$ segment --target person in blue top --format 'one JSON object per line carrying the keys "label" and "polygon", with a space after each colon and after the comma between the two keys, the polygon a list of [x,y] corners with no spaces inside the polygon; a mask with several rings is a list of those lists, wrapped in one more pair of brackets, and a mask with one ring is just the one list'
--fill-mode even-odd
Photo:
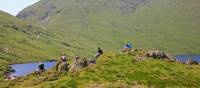
{"label": "person in blue top", "polygon": [[132,47],[130,43],[129,43],[125,45],[127,46],[126,47],[130,49],[132,49]]}
{"label": "person in blue top", "polygon": [[128,52],[132,50],[132,45],[129,43],[125,45],[123,49],[123,52]]}

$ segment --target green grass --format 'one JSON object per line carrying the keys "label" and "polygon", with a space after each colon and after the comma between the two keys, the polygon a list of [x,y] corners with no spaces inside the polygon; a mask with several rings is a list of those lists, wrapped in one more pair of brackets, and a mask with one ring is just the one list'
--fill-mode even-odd
{"label": "green grass", "polygon": [[[58,35],[55,35],[47,31],[46,28],[39,26],[36,24],[28,22],[26,22],[10,15],[4,12],[0,12],[0,32],[1,30],[0,37],[0,76],[0,81],[2,81],[4,76],[4,72],[8,69],[9,64],[20,63],[35,62],[41,60],[43,61],[48,60],[52,60],[58,59],[61,54],[65,52],[68,57],[74,56],[72,55],[79,53],[77,49],[82,49],[81,47],[73,45],[74,46],[70,45],[68,46],[67,42],[63,42],[59,40],[55,39],[60,37],[53,38]],[[78,42],[80,41],[76,41],[74,42]],[[29,25],[30,23],[31,27]],[[37,37],[40,36],[39,38]]]}
{"label": "green grass", "polygon": [[[33,24],[31,28],[30,28],[26,25],[30,23],[26,22],[25,22],[17,18],[3,12],[0,12],[0,29],[1,33],[0,34],[0,66],[0,80],[1,82],[4,76],[3,73],[8,69],[8,65],[10,64],[17,63],[21,63],[37,61],[42,60],[48,60],[57,59],[57,56],[61,54],[62,52],[66,52],[64,50],[62,51],[57,50],[57,42],[52,42],[50,43],[48,42],[50,38],[51,34],[47,32],[42,28]],[[37,37],[40,32],[40,37],[38,40]]]}
{"label": "green grass", "polygon": [[[91,0],[79,1],[69,0],[65,1],[61,0],[54,1],[54,0],[42,0],[34,5],[27,8],[21,12],[18,16],[28,21],[39,22],[37,23],[42,24],[47,27],[49,32],[56,35],[54,38],[58,41],[67,43],[72,46],[77,46],[83,49],[79,49],[72,47],[65,47],[71,52],[78,53],[82,53],[82,51],[84,55],[92,55],[89,53],[94,52],[94,48],[100,46],[107,50],[116,50],[128,42],[133,43],[134,47],[140,48],[148,50],[157,49],[161,50],[166,51],[172,54],[199,54],[200,50],[199,49],[200,44],[199,40],[200,24],[199,18],[200,14],[199,5],[200,2],[196,0],[169,0],[165,1],[161,0],[148,0],[144,3],[139,0],[139,3],[134,0],[97,0],[93,1]],[[49,16],[47,20],[40,19],[45,16]],[[49,13],[47,7],[52,8]],[[25,19],[23,15],[27,16]],[[50,15],[45,15],[48,13]]]}
{"label": "green grass", "polygon": [[[197,88],[200,86],[199,80],[200,82],[200,74],[199,76],[200,70],[199,72],[200,66],[198,65],[186,65],[174,62],[170,62],[151,58],[146,58],[146,60],[142,62],[138,62],[135,60],[135,56],[128,55],[124,54],[115,54],[111,52],[108,52],[98,59],[97,64],[95,65],[91,65],[88,67],[84,68],[74,75],[71,73],[65,74],[67,75],[58,76],[58,78],[54,79],[55,77],[50,75],[53,75],[51,74],[45,74],[39,78],[48,77],[48,80],[40,82],[36,82],[32,80],[39,80],[37,76],[32,76],[26,77],[26,79],[21,83],[14,86],[16,87],[20,86],[26,88],[28,87],[37,88],[89,88],[97,87],[104,88],[129,88],[133,87],[138,86],[146,88],[150,87],[157,88],[164,88],[168,87],[173,88],[186,88],[190,87]],[[55,80],[50,80],[53,79]]]}
{"label": "green grass", "polygon": [[[3,59],[13,63],[19,63],[30,61],[35,61],[41,59],[51,59],[49,58],[56,54],[51,53],[51,51],[48,51],[55,48],[48,44],[47,45],[47,41],[49,37],[46,35],[49,33],[43,33],[44,31],[41,32],[42,29],[40,27],[34,26],[31,28],[27,27],[27,24],[29,23],[26,23],[18,19],[7,14],[6,15],[1,12],[0,17],[1,17],[0,22],[0,27],[1,31],[0,36],[0,45],[1,50],[0,55],[1,53],[1,59]],[[39,35],[41,36],[40,39],[37,39],[38,33],[42,33]]]}
{"label": "green grass", "polygon": [[[134,0],[87,0],[83,1],[77,0],[41,0],[41,1],[21,12],[20,15],[27,15],[26,22],[3,12],[0,12],[0,66],[0,75],[2,75],[7,69],[9,64],[14,63],[22,63],[43,60],[56,59],[64,52],[69,56],[80,55],[89,58],[92,56],[98,46],[100,46],[105,51],[111,50],[115,52],[121,50],[121,48],[125,43],[130,42],[136,47],[147,50],[156,50],[154,49],[165,51],[171,54],[199,54],[200,49],[200,19],[199,21],[200,13],[200,1],[196,0],[149,0],[146,2],[137,2]],[[69,75],[61,77],[54,81],[44,82],[40,83],[40,79],[37,85],[32,84],[27,80],[24,86],[28,86],[32,85],[40,87],[64,87],[68,86],[73,87],[101,86],[110,87],[120,87],[125,86],[130,87],[136,84],[135,82],[142,86],[165,87],[199,87],[199,73],[199,66],[188,66],[175,63],[170,63],[151,59],[141,63],[136,63],[135,61],[131,61],[133,57],[129,56],[120,56],[112,56],[116,59],[110,60],[106,57],[102,57],[97,65],[93,67],[86,68],[75,78]],[[40,19],[45,17],[48,13],[48,17],[46,20]],[[3,76],[0,76],[0,81],[2,84],[3,80]],[[32,24],[31,30],[26,24]],[[38,34],[40,34],[40,38],[37,39]],[[3,86],[10,85],[9,83]]]}

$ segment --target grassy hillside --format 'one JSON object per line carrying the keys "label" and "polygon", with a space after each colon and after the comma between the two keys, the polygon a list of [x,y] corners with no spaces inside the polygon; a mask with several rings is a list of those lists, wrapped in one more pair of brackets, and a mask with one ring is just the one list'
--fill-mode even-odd
{"label": "grassy hillside", "polygon": [[200,15],[200,1],[196,0],[135,0],[42,0],[34,5],[24,10],[18,14],[18,17],[32,22],[37,22],[47,27],[49,32],[56,35],[55,39],[59,41],[71,52],[78,53],[83,52],[87,55],[94,51],[97,46],[101,46],[105,49],[111,50],[109,49],[115,50],[120,47],[127,42],[132,42],[137,48],[150,49],[158,49],[166,51],[173,54],[199,54],[200,38],[200,19],[199,21]]}
{"label": "grassy hillside", "polygon": [[[57,58],[63,51],[68,55],[73,55],[77,54],[82,56],[91,57],[99,45],[105,51],[110,50],[115,52],[120,50],[123,45],[128,42],[132,43],[134,47],[149,50],[160,49],[158,50],[166,51],[172,54],[199,54],[200,50],[200,19],[200,1],[196,0],[115,0],[41,0],[41,1],[18,14],[17,18],[3,12],[0,12],[0,31],[0,75],[8,68],[8,64],[14,63],[18,63],[52,59]],[[99,59],[96,65],[84,68],[77,74],[58,75],[53,70],[41,75],[40,77],[33,75],[23,78],[18,81],[3,82],[3,76],[0,77],[0,87],[22,88],[20,87],[29,88],[55,88],[53,87],[64,88],[68,87],[75,88],[95,88],[119,88],[123,87],[127,88],[136,87],[153,87],[157,88],[174,87],[199,87],[200,76],[199,71],[200,67],[196,65],[185,65],[149,58],[143,62],[137,62],[134,56],[109,53],[107,53]],[[24,22],[25,19],[28,22]],[[17,19],[19,18],[24,20]]]}
{"label": "grassy hillside", "polygon": [[[0,58],[7,61],[14,63],[21,62],[32,61],[42,59],[52,58],[53,55],[56,55],[52,52],[51,51],[56,47],[52,47],[51,44],[48,44],[48,41],[51,35],[50,33],[46,32],[45,31],[45,30],[37,26],[35,26],[32,24],[27,23],[18,19],[19,18],[12,17],[12,16],[2,12],[0,14],[1,19],[0,20],[0,27],[1,31],[0,36],[0,45],[1,53]],[[50,50],[49,51],[49,52],[46,51]]]}
{"label": "grassy hillside", "polygon": [[46,31],[42,28],[33,24],[30,24],[8,14],[3,12],[0,12],[0,37],[0,81],[2,80],[3,74],[8,68],[9,63],[10,64],[17,63],[29,62],[41,60],[49,60],[57,58],[58,55],[63,54],[61,53],[65,51],[59,50],[59,49],[60,48],[55,46],[60,46],[54,41],[50,41],[52,35]]}
{"label": "grassy hillside", "polygon": [[59,75],[55,74],[53,70],[47,72],[39,77],[34,75],[29,75],[31,76],[26,77],[21,81],[13,83],[12,82],[9,84],[12,88],[16,87],[16,88],[20,87],[21,88],[56,88],[167,88],[165,87],[174,88],[198,88],[200,85],[199,80],[200,82],[200,70],[199,72],[200,66],[198,65],[185,65],[178,63],[174,62],[170,62],[151,58],[147,58],[142,62],[138,62],[135,60],[135,56],[128,55],[124,54],[116,54],[109,52],[108,52],[98,59],[97,64],[93,65],[88,66],[90,67],[83,68],[76,74],[68,73],[65,75]]}

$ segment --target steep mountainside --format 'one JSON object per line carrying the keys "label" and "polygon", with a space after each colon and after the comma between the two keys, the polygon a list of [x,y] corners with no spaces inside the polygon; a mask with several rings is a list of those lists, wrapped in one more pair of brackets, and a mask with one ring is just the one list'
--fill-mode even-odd
{"label": "steep mountainside", "polygon": [[17,62],[26,61],[31,61],[35,60],[49,58],[53,56],[49,55],[52,52],[46,52],[49,50],[54,47],[52,47],[50,48],[51,45],[47,43],[49,42],[48,39],[50,38],[51,34],[45,31],[45,29],[42,29],[42,28],[25,22],[17,18],[3,12],[0,12],[0,31],[1,29],[0,38],[0,50],[1,50],[0,54],[0,59],[4,59],[10,62],[17,63]]}
{"label": "steep mountainside", "polygon": [[36,22],[47,27],[49,32],[57,36],[53,37],[61,43],[63,47],[67,48],[67,51],[78,53],[83,52],[89,52],[85,54],[88,54],[93,51],[97,46],[101,46],[105,49],[115,49],[121,47],[124,43],[128,42],[132,42],[134,46],[138,48],[149,49],[158,49],[167,51],[170,53],[176,54],[191,53],[195,54],[200,52],[200,34],[199,36],[200,30],[200,1],[196,0],[135,0],[42,0],[34,5],[27,8],[20,13],[16,16],[20,18],[32,22]]}
{"label": "steep mountainside", "polygon": [[50,33],[46,32],[43,28],[30,24],[19,19],[1,11],[0,12],[0,56],[0,82],[3,75],[4,77],[3,72],[5,72],[7,68],[8,70],[8,64],[17,63],[29,62],[33,61],[44,60],[49,60],[58,56],[58,54],[60,54],[63,52],[56,51],[56,42],[52,43],[49,41],[49,37],[50,39],[52,35]]}

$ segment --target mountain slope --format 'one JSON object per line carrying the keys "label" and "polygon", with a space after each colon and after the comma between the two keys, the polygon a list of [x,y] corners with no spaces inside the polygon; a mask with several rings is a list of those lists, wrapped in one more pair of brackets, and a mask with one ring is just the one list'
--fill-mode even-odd
{"label": "mountain slope", "polygon": [[46,30],[42,28],[33,24],[30,24],[8,14],[1,11],[0,12],[0,37],[0,81],[2,81],[2,78],[6,75],[2,74],[8,69],[9,64],[18,63],[30,62],[34,61],[45,60],[50,60],[54,59],[63,52],[62,51],[56,50],[57,46],[56,42],[52,41],[53,42],[49,41],[52,35],[49,33],[45,31]]}
{"label": "mountain slope", "polygon": [[[17,17],[32,22],[36,22],[43,25],[48,28],[49,32],[56,35],[55,39],[65,44],[62,46],[65,47],[71,52],[79,53],[82,52],[88,52],[85,54],[90,54],[89,52],[94,52],[94,47],[101,46],[107,49],[115,49],[121,47],[124,43],[128,42],[132,42],[136,48],[151,49],[158,49],[167,51],[174,54],[181,54],[186,53],[197,54],[200,52],[199,48],[200,44],[200,19],[200,5],[200,1],[196,0],[165,0],[167,1],[159,0],[42,0],[34,5],[27,8],[20,13],[19,13]],[[69,47],[65,45],[74,45],[74,47]]]}
{"label": "mountain slope", "polygon": [[0,20],[0,26],[1,30],[0,37],[0,43],[1,55],[1,59],[4,59],[11,62],[15,63],[23,61],[33,61],[30,59],[42,59],[49,57],[49,56],[46,51],[47,47],[49,48],[49,46],[47,43],[47,39],[48,39],[50,34],[43,29],[39,27],[25,22],[17,18],[5,13],[1,12],[0,15],[1,19]]}

